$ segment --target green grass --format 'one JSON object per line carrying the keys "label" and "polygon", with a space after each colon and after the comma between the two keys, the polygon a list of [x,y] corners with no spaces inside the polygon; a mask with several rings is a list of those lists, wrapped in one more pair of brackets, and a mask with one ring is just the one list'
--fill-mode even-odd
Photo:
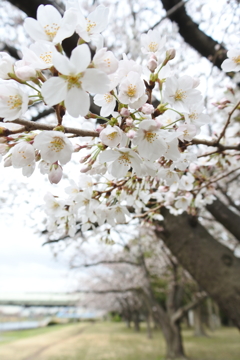
{"label": "green grass", "polygon": [[[11,336],[17,336],[18,341],[11,341],[12,353],[8,349],[8,344],[0,347],[0,356],[1,360],[12,360],[14,355],[14,360],[21,360],[20,352],[24,349],[30,349],[28,355],[23,358],[30,356],[36,360],[164,360],[165,348],[165,343],[160,331],[153,331],[153,339],[147,339],[145,326],[141,324],[141,329],[140,333],[136,333],[131,329],[127,329],[124,323],[114,323],[100,322],[95,324],[85,323],[65,325],[59,325],[48,328],[15,332],[11,332]],[[183,330],[184,342],[184,346],[188,357],[192,360],[240,360],[240,335],[237,329],[233,328],[223,328],[211,333],[208,337],[200,338],[193,337],[193,330]]]}
{"label": "green grass", "polygon": [[74,324],[65,324],[63,325],[54,325],[46,327],[34,329],[30,329],[13,331],[0,332],[0,346],[9,342],[21,339],[30,338],[38,335],[50,333],[50,332],[62,329],[66,327],[66,326],[70,326]]}
{"label": "green grass", "polygon": [[[64,354],[47,358],[45,360],[138,360],[164,360],[165,350],[165,344],[162,335],[160,331],[155,331],[153,335],[153,339],[147,339],[145,329],[142,329],[140,333],[136,333],[131,329],[126,329],[124,324],[111,324],[98,324],[86,330],[82,335],[82,341],[76,343],[75,354],[70,356]],[[224,328],[208,335],[208,337],[200,338],[193,337],[193,330],[183,330],[184,340],[184,344],[187,356],[191,359],[196,360],[240,360],[240,335],[236,328]]]}

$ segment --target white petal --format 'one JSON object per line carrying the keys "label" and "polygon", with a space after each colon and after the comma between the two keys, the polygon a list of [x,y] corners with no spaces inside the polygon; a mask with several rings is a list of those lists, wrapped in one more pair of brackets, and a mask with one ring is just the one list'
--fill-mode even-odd
{"label": "white petal", "polygon": [[70,60],[71,62],[74,66],[76,70],[76,74],[77,73],[83,72],[87,68],[90,63],[91,59],[91,56],[89,48],[86,44],[84,44],[76,47],[72,52]]}
{"label": "white petal", "polygon": [[104,73],[96,69],[87,69],[84,74],[83,78],[82,79],[82,85],[85,90],[90,92],[93,93],[104,94],[108,92],[109,90],[110,85],[110,81],[107,75]]}
{"label": "white petal", "polygon": [[80,89],[76,87],[74,87],[68,91],[65,101],[66,108],[69,114],[74,117],[78,117],[79,115],[84,116],[88,113],[90,105],[90,101],[89,96],[85,91]]}
{"label": "white petal", "polygon": [[62,74],[66,75],[70,75],[77,74],[75,69],[70,60],[65,56],[57,52],[53,54],[53,63],[57,70]]}
{"label": "white petal", "polygon": [[52,106],[57,104],[64,100],[67,94],[67,83],[65,80],[58,77],[52,77],[43,84],[41,91],[44,98],[44,101],[48,104],[46,105]]}

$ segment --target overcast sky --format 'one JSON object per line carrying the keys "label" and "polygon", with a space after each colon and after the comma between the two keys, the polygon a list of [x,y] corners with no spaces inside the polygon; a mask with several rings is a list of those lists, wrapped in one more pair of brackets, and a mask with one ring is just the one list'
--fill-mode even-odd
{"label": "overcast sky", "polygon": [[[33,212],[38,200],[40,204],[44,203],[42,199],[48,188],[48,184],[44,181],[44,177],[37,171],[31,178],[27,179],[22,176],[20,169],[3,169],[1,163],[0,170],[0,185],[1,189],[0,202],[0,292],[13,292],[17,291],[32,292],[64,292],[76,289],[77,283],[75,279],[75,275],[68,270],[68,255],[55,259],[49,246],[41,246],[45,239],[36,232],[36,225],[39,221],[40,229],[45,227],[41,224],[43,217],[40,211]],[[29,182],[29,189],[37,184],[37,188],[35,192],[30,192],[26,187]],[[33,219],[29,218],[31,213],[33,214]]]}

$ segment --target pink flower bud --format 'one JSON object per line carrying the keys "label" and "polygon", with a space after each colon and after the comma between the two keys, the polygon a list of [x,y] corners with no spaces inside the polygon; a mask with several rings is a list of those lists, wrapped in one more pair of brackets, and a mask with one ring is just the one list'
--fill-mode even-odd
{"label": "pink flower bud", "polygon": [[155,109],[154,109],[153,105],[147,103],[145,104],[141,107],[141,112],[145,113],[143,114],[148,114],[148,115],[153,113]]}
{"label": "pink flower bud", "polygon": [[12,166],[12,160],[11,156],[10,156],[6,158],[4,162],[4,167],[8,167]]}
{"label": "pink flower bud", "polygon": [[86,166],[83,166],[80,170],[81,173],[85,173],[89,171],[90,169],[91,171],[92,166],[88,165],[84,165]]}
{"label": "pink flower bud", "polygon": [[126,119],[126,125],[130,127],[133,125],[133,119],[129,117]]}
{"label": "pink flower bud", "polygon": [[128,138],[133,139],[135,137],[136,133],[134,130],[129,130],[127,134],[126,135]]}
{"label": "pink flower bud", "polygon": [[126,117],[128,117],[130,115],[130,111],[126,108],[124,108],[126,107],[122,108],[120,112],[121,116]]}
{"label": "pink flower bud", "polygon": [[166,51],[166,58],[168,58],[168,60],[171,60],[175,58],[176,53],[175,49],[170,49]]}
{"label": "pink flower bud", "polygon": [[61,166],[57,164],[53,164],[50,169],[50,171],[48,175],[48,178],[51,184],[58,184],[60,181],[62,177],[63,171],[62,172],[62,168]]}
{"label": "pink flower bud", "polygon": [[91,155],[92,154],[89,154],[83,157],[78,161],[81,163],[83,163],[87,161]]}
{"label": "pink flower bud", "polygon": [[148,69],[149,69],[153,74],[156,69],[158,65],[156,60],[152,58],[151,60],[150,58],[147,64]]}

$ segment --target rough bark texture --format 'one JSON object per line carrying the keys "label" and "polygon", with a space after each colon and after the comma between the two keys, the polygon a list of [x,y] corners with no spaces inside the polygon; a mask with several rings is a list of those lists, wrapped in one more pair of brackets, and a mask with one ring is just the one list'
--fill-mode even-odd
{"label": "rough bark texture", "polygon": [[217,242],[198,221],[185,213],[179,216],[175,216],[170,214],[167,209],[164,209],[163,214],[165,218],[163,225],[165,231],[160,231],[156,230],[157,235],[163,240],[166,245],[186,270],[193,276],[200,286],[203,289],[212,297],[221,308],[225,310],[236,326],[240,329],[240,259],[235,257],[232,251],[223,245]]}
{"label": "rough bark texture", "polygon": [[[226,59],[226,49],[212,38],[199,29],[198,24],[196,24],[186,12],[185,6],[182,6],[171,15],[169,16],[170,20],[176,22],[179,28],[179,32],[185,41],[201,54],[209,60],[221,70],[221,66],[222,62]],[[180,2],[182,0],[161,0],[162,3],[165,10],[168,11]]]}
{"label": "rough bark texture", "polygon": [[216,220],[220,223],[230,232],[234,235],[239,242],[240,242],[240,217],[234,212],[230,210],[228,206],[227,206],[222,202],[218,199],[217,199],[211,204],[206,206],[207,210],[213,215]]}

